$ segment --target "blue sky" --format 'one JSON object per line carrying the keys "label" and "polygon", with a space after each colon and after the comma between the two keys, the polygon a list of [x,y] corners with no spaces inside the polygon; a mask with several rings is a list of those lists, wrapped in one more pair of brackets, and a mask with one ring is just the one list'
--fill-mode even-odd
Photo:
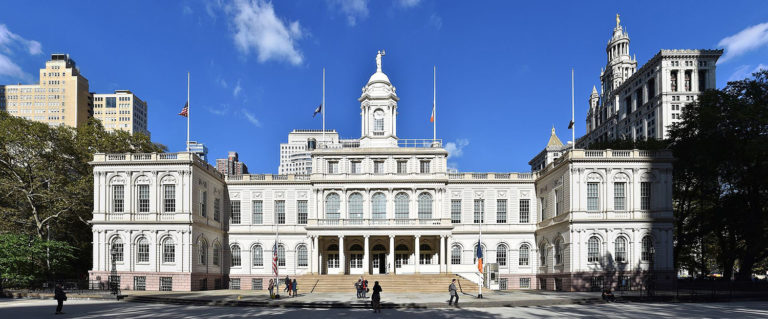
{"label": "blue sky", "polygon": [[598,85],[600,68],[605,65],[605,49],[618,13],[631,38],[631,51],[642,65],[661,49],[725,48],[726,53],[717,70],[718,88],[768,64],[768,1],[647,1],[630,3],[571,1],[490,2],[419,0],[385,1],[250,1],[246,0],[187,1],[16,1],[4,3],[0,12],[0,83],[35,83],[40,69],[51,53],[70,53],[95,93],[127,88],[149,103],[149,126],[153,140],[167,145],[170,151],[184,150],[186,120],[177,115],[186,100],[186,72],[191,72],[192,139],[208,144],[210,161],[234,149],[254,173],[276,173],[279,159],[279,145],[292,129],[320,129],[322,120],[311,116],[322,97],[322,67],[326,68],[326,127],[338,130],[344,138],[358,138],[360,131],[358,95],[375,68],[375,51],[386,49],[382,68],[399,90],[399,138],[431,138],[432,65],[438,66],[438,135],[451,149],[450,165],[462,171],[529,171],[527,162],[545,146],[553,124],[563,142],[570,139],[570,68],[576,68],[576,136],[583,135],[588,96],[593,85]]}

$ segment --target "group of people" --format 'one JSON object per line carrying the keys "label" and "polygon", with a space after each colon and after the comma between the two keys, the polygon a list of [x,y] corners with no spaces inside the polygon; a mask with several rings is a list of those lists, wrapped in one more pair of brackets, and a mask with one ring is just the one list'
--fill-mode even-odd
{"label": "group of people", "polygon": [[360,277],[357,282],[356,281],[354,285],[357,292],[357,298],[367,298],[366,295],[369,289],[368,286],[368,281],[366,280],[362,277]]}
{"label": "group of people", "polygon": [[[285,285],[284,290],[289,297],[294,297],[298,296],[297,281],[295,278],[292,280],[287,275],[284,281]],[[271,299],[280,298],[276,295],[275,288],[276,282],[271,278],[269,281],[268,289]]]}

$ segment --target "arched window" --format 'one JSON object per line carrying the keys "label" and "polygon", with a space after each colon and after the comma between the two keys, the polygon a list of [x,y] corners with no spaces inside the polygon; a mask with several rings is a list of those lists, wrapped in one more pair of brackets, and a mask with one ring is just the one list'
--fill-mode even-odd
{"label": "arched window", "polygon": [[507,246],[504,244],[500,244],[497,246],[496,253],[496,261],[498,265],[503,267],[507,266]]}
{"label": "arched window", "polygon": [[241,265],[241,250],[239,246],[238,245],[234,245],[232,246],[231,247],[231,266],[236,267],[242,266]]}
{"label": "arched window", "polygon": [[623,263],[627,261],[627,242],[626,238],[622,236],[617,238],[615,244],[615,258],[616,262],[621,263]]}
{"label": "arched window", "polygon": [[170,237],[168,237],[163,240],[162,249],[163,247],[163,262],[167,263],[171,263],[175,262],[175,245],[173,239]]}
{"label": "arched window", "polygon": [[308,265],[308,256],[307,247],[304,245],[299,245],[297,248],[297,263],[299,267],[307,267]]}
{"label": "arched window", "polygon": [[434,254],[430,245],[426,244],[421,244],[420,246],[420,250],[419,263],[422,264],[432,264],[432,261]]}
{"label": "arched window", "polygon": [[461,247],[457,245],[453,245],[451,249],[451,264],[461,264]]}
{"label": "arched window", "polygon": [[332,244],[328,246],[327,251],[332,252],[338,252],[339,250],[339,246],[335,244]]}
{"label": "arched window", "polygon": [[326,196],[325,205],[325,211],[327,219],[340,219],[340,199],[339,195],[335,193],[331,193]]}
{"label": "arched window", "polygon": [[255,267],[263,267],[263,249],[261,245],[256,245],[252,247],[252,266]]}
{"label": "arched window", "polygon": [[554,248],[555,260],[555,265],[561,265],[563,261],[562,254],[563,247],[562,246],[562,240],[558,238],[555,242]]}
{"label": "arched window", "polygon": [[395,200],[395,219],[409,219],[409,198],[408,194],[400,192],[396,195]]}
{"label": "arched window", "polygon": [[349,219],[363,219],[363,196],[359,193],[354,193],[349,196]]}
{"label": "arched window", "polygon": [[206,239],[200,239],[198,243],[199,253],[199,263],[203,265],[207,265],[208,255],[208,246],[207,241],[204,240]]}
{"label": "arched window", "polygon": [[529,253],[530,247],[526,244],[524,244],[520,246],[519,253],[519,260],[518,262],[519,266],[528,266],[529,264],[529,259],[530,251]]}
{"label": "arched window", "polygon": [[386,197],[383,193],[375,193],[372,197],[372,219],[386,219]]}
{"label": "arched window", "polygon": [[432,219],[432,196],[428,193],[421,193],[418,198],[418,213],[419,219]]}
{"label": "arched window", "polygon": [[401,268],[403,264],[404,265],[410,264],[409,259],[410,261],[410,253],[406,245],[402,244],[400,244],[396,246],[395,251],[395,267],[397,268]]}
{"label": "arched window", "polygon": [[652,262],[654,261],[654,257],[655,251],[652,237],[650,236],[646,236],[642,238],[642,243],[641,260],[644,262]]}
{"label": "arched window", "polygon": [[145,237],[141,237],[137,242],[137,250],[136,261],[139,263],[149,262],[149,242]]}
{"label": "arched window", "polygon": [[278,265],[279,267],[283,267],[286,266],[285,257],[285,248],[282,244],[278,246]]}
{"label": "arched window", "polygon": [[350,247],[349,252],[350,250],[349,257],[349,264],[350,268],[362,268],[363,262],[363,247],[358,244],[354,244]]}
{"label": "arched window", "polygon": [[114,250],[114,261],[122,262],[124,259],[123,254],[124,250],[124,246],[121,238],[119,237],[115,237],[112,241],[111,245]]}
{"label": "arched window", "polygon": [[539,248],[540,265],[542,266],[546,266],[547,264],[547,248],[545,243],[542,243]]}
{"label": "arched window", "polygon": [[600,251],[599,244],[600,246],[600,241],[598,237],[596,236],[591,236],[588,241],[588,262],[598,262],[599,260]]}
{"label": "arched window", "polygon": [[380,109],[378,109],[374,111],[374,132],[379,132],[383,133],[384,129],[384,112]]}
{"label": "arched window", "polygon": [[214,243],[212,253],[213,261],[213,265],[219,266],[220,265],[221,247],[219,243],[217,242]]}

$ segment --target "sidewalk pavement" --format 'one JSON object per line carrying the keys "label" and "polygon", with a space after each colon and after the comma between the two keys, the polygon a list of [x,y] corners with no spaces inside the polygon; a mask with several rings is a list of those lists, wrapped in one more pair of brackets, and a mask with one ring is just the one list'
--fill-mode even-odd
{"label": "sidewalk pavement", "polygon": [[[298,307],[303,308],[365,308],[370,307],[370,295],[366,298],[356,298],[354,292],[346,293],[315,293],[305,294],[299,293],[298,297],[288,297],[282,294],[280,299],[270,299],[266,291],[232,290],[213,290],[211,291],[179,292],[136,291],[124,291],[122,296],[124,301],[193,305],[220,306]],[[518,291],[506,291],[484,292],[482,299],[477,298],[476,294],[465,293],[460,295],[460,307],[509,307],[601,303],[600,292],[556,292],[532,290]],[[449,293],[391,293],[381,292],[382,308],[448,308]]]}

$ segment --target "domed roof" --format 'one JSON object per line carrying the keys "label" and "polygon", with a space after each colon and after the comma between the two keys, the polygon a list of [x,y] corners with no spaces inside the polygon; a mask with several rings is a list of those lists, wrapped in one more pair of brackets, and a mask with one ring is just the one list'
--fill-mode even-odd
{"label": "domed roof", "polygon": [[382,82],[387,84],[391,84],[390,80],[389,80],[388,76],[379,70],[371,76],[367,84],[377,83],[378,82]]}

